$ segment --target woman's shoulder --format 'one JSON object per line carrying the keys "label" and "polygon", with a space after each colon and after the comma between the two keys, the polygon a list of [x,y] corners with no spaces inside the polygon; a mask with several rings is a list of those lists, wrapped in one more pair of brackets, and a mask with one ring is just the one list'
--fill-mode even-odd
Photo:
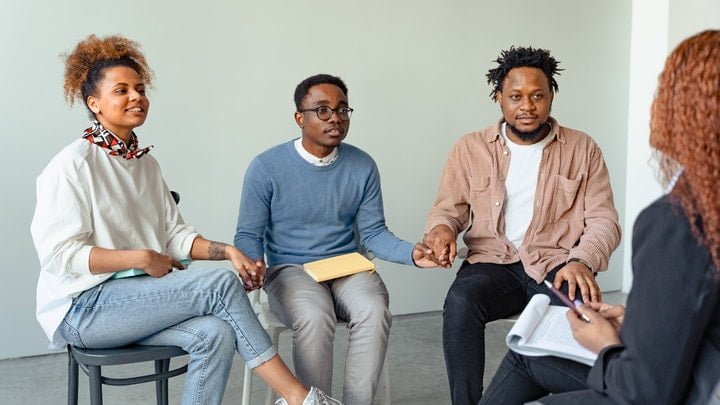
{"label": "woman's shoulder", "polygon": [[698,239],[683,208],[676,197],[668,195],[659,198],[648,206],[638,215],[633,232],[633,256],[641,256],[648,260],[660,263],[664,266],[679,266],[685,269],[686,277],[691,267],[700,270],[697,274],[704,274],[708,266],[712,263],[708,249]]}
{"label": "woman's shoulder", "polygon": [[660,221],[677,224],[678,219],[687,222],[686,218],[681,205],[679,203],[676,198],[669,194],[665,194],[654,201],[641,211],[637,219],[636,223],[649,222],[655,222]]}
{"label": "woman's shoulder", "polygon": [[75,178],[81,167],[86,164],[89,156],[92,152],[92,144],[85,139],[79,138],[69,144],[62,149],[49,161],[42,173],[41,176],[56,175],[60,175]]}

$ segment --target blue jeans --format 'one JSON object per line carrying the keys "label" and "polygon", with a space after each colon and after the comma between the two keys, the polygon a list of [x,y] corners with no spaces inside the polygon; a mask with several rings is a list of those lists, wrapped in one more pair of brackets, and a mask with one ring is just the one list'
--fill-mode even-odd
{"label": "blue jeans", "polygon": [[[564,305],[543,284],[539,284],[526,274],[521,263],[503,264],[478,263],[472,264],[465,262],[458,271],[457,275],[446,296],[443,313],[443,347],[452,403],[456,405],[474,405],[482,398],[485,357],[484,333],[486,323],[520,313],[532,296],[537,293],[545,293],[550,295],[552,305]],[[561,265],[547,274],[548,281],[553,280]],[[567,294],[567,283],[563,283],[562,290]]]}
{"label": "blue jeans", "polygon": [[249,367],[254,368],[275,356],[277,352],[268,335],[257,319],[240,281],[235,273],[224,269],[193,269],[173,272],[161,278],[142,276],[107,281],[84,292],[75,299],[58,332],[70,344],[84,348],[108,348],[134,343],[145,345],[171,345],[180,346],[189,353],[188,371],[183,393],[183,404],[221,404],[232,363],[234,352],[238,351]]}

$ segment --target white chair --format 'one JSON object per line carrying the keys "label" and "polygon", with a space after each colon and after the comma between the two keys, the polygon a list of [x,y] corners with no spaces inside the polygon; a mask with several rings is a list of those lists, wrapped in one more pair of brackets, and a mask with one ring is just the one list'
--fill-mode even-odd
{"label": "white chair", "polygon": [[[267,301],[260,301],[260,289],[252,292],[248,295],[253,306],[254,310],[260,321],[266,328],[275,346],[278,348],[280,333],[289,329],[272,314]],[[390,380],[388,370],[388,358],[387,353],[385,359],[377,391],[380,397],[380,405],[391,405],[390,388]],[[251,390],[253,374],[251,369],[245,366],[243,382],[243,390],[242,405],[250,405]],[[276,397],[274,392],[268,385],[265,401],[265,405],[272,405]],[[338,321],[337,325],[343,325],[347,323]]]}

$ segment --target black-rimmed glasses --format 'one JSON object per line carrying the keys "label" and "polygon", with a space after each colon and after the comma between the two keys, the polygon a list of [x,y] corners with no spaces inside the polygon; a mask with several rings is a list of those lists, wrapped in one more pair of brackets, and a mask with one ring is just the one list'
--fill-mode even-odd
{"label": "black-rimmed glasses", "polygon": [[332,116],[333,113],[336,113],[341,120],[346,121],[350,119],[354,110],[348,107],[342,107],[335,109],[325,106],[321,106],[316,108],[299,110],[298,112],[302,113],[307,112],[314,111],[319,119],[325,121],[329,120]]}

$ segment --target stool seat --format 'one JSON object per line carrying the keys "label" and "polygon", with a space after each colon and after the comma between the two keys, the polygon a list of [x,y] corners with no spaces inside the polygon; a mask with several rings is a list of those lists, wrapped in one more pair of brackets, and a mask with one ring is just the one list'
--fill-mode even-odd
{"label": "stool seat", "polygon": [[[182,348],[175,346],[149,346],[132,344],[124,347],[101,349],[83,349],[68,344],[68,405],[74,405],[78,404],[78,368],[82,369],[89,378],[91,405],[102,405],[102,384],[117,386],[131,385],[154,381],[156,382],[156,393],[157,405],[168,405],[168,379],[187,372],[187,365],[171,370],[169,368],[171,358],[188,354]],[[154,360],[155,366],[155,373],[133,377],[121,378],[106,377],[102,375],[101,367],[135,363]]]}

